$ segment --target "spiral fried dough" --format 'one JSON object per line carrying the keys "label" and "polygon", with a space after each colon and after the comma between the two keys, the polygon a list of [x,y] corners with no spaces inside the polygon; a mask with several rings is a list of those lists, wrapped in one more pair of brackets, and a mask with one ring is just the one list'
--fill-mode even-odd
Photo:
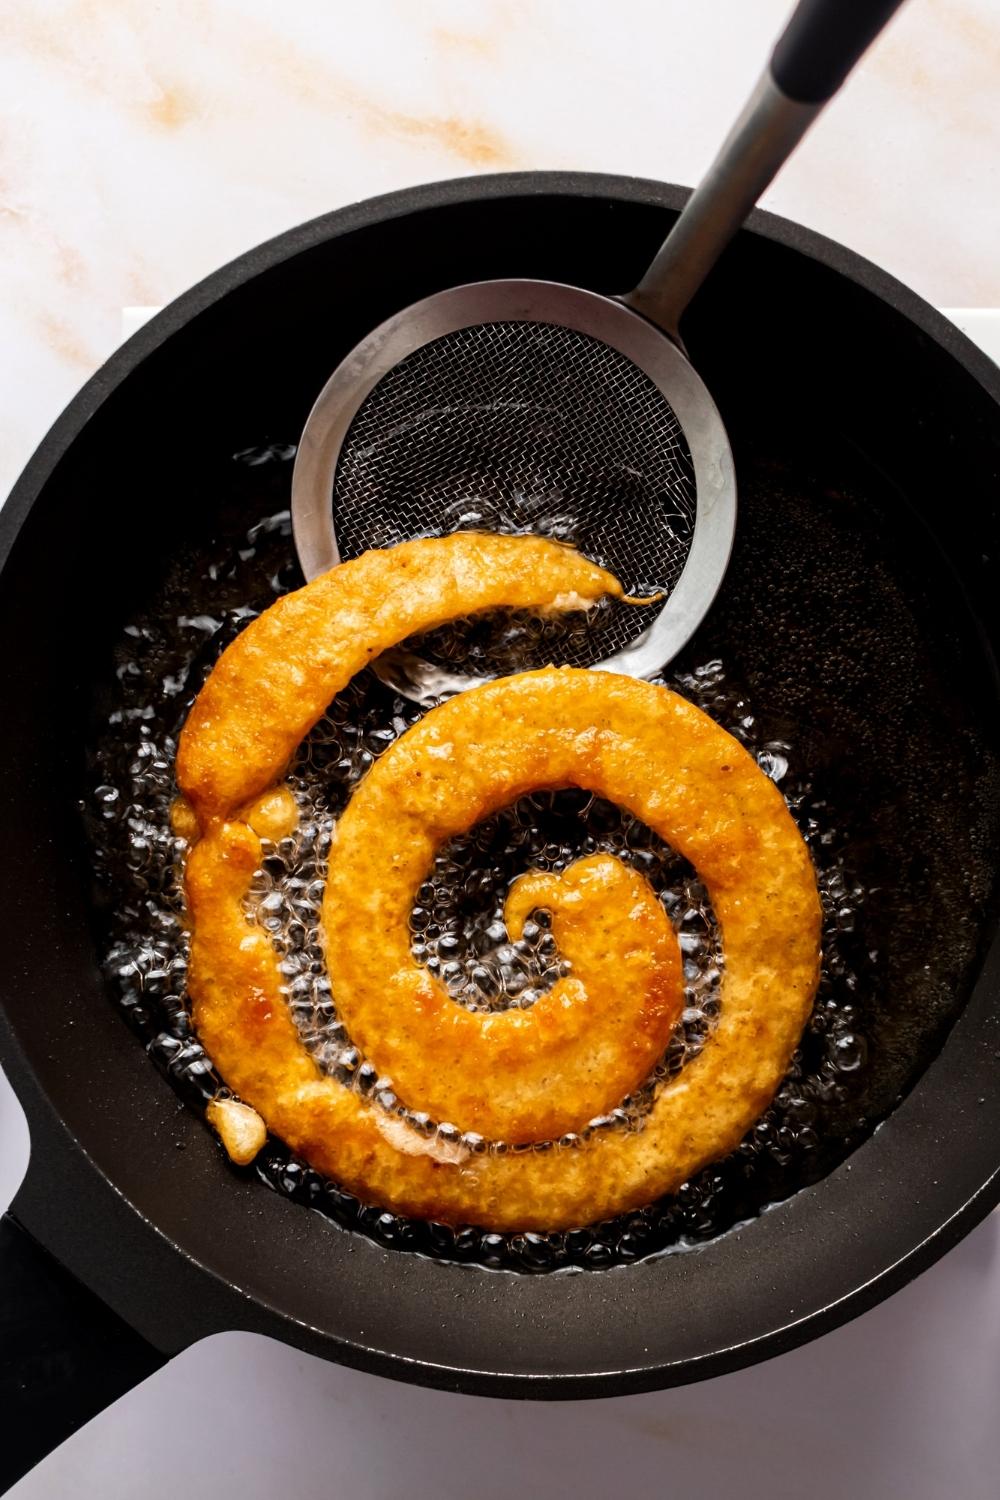
{"label": "spiral fried dough", "polygon": [[622,597],[618,580],[567,546],[535,537],[458,533],[447,537],[417,540],[387,550],[369,552],[320,576],[302,589],[282,597],[249,626],[222,655],[199,694],[182,732],[177,755],[177,780],[204,828],[274,784],[296,746],[347,682],[378,655],[411,635],[470,613],[503,607],[556,611],[584,608],[603,596]]}
{"label": "spiral fried dough", "polygon": [[[722,1020],[700,1055],[659,1090],[641,1132],[594,1132],[577,1148],[485,1154],[423,1135],[319,1070],[299,1039],[282,994],[277,959],[264,932],[247,924],[242,904],[261,853],[259,838],[239,812],[285,762],[303,728],[301,711],[282,741],[279,691],[250,706],[248,732],[237,693],[253,700],[255,651],[250,650],[214,694],[211,712],[191,713],[178,778],[201,815],[204,835],[190,853],[186,875],[192,930],[190,981],[195,1025],[225,1079],[295,1151],[359,1195],[408,1214],[499,1229],[559,1229],[636,1207],[672,1190],[698,1167],[731,1149],[766,1106],[788,1064],[810,1007],[818,972],[820,906],[808,854],[779,793],[740,746],[703,713],[667,690],[609,674],[552,669],[485,685],[432,711],[390,748],[362,782],[337,828],[323,914],[328,962],[337,1006],[380,1066],[390,1066],[407,1106],[424,1110],[441,1068],[421,1032],[422,1013],[447,1036],[450,1017],[479,1041],[474,1068],[460,1044],[444,1113],[466,1131],[482,1120],[509,1141],[513,1119],[527,1138],[540,1138],[575,1110],[568,1072],[558,1067],[573,1050],[580,1061],[578,1125],[604,1069],[641,1067],[644,1005],[657,1047],[676,1007],[674,939],[664,937],[644,882],[605,855],[581,860],[560,875],[528,874],[512,886],[505,915],[514,934],[533,907],[544,903],[588,1001],[569,990],[559,1005],[546,996],[529,1012],[474,1016],[428,987],[408,952],[408,905],[442,841],[526,791],[574,785],[599,793],[633,812],[695,865],[706,884],[722,931],[725,959]],[[611,982],[616,969],[634,993],[633,1034],[622,1042]],[[213,743],[242,748],[245,764],[213,775]],[[338,683],[342,673],[325,654],[318,669]],[[577,1024],[581,1015],[610,1034],[594,1037]],[[296,645],[307,678],[309,641]],[[544,1079],[552,1075],[555,1101],[546,1102]],[[419,627],[411,613],[399,635]],[[326,687],[309,700],[325,708]],[[266,629],[267,614],[245,632]]]}
{"label": "spiral fried dough", "polygon": [[[606,854],[578,860],[562,875],[528,874],[512,885],[504,911],[510,937],[517,941],[529,912],[543,906],[551,911],[553,937],[574,969],[527,1011],[516,1008],[484,1016],[464,1009],[410,953],[409,913],[440,843],[511,799],[501,784],[485,805],[446,782],[442,818],[430,813],[439,789],[410,763],[401,771],[397,762],[395,777],[365,780],[341,821],[324,899],[323,920],[328,971],[339,1012],[351,1036],[409,1104],[461,1128],[514,1144],[551,1139],[583,1129],[590,1119],[612,1109],[647,1078],[664,1051],[682,1006],[681,964],[676,936],[647,881]],[[390,858],[381,860],[370,845],[378,828],[394,827]]]}

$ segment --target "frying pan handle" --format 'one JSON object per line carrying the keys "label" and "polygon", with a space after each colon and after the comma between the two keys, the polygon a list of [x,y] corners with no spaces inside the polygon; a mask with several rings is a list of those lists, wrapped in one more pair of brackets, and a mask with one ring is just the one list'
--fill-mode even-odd
{"label": "frying pan handle", "polygon": [[0,1218],[0,1404],[4,1433],[0,1448],[0,1493],[4,1493],[20,1477],[92,1417],[164,1364],[166,1359],[42,1249],[9,1213]]}
{"label": "frying pan handle", "polygon": [[903,0],[801,0],[775,47],[768,67],[718,154],[638,286],[622,300],[680,342],[679,320],[713,265],[825,105]]}

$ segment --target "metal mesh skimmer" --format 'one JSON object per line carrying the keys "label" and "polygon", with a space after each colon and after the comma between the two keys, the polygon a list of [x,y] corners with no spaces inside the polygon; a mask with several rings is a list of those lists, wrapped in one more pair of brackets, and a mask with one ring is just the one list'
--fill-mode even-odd
{"label": "metal mesh skimmer", "polygon": [[416,303],[381,325],[335,369],[308,418],[296,460],[292,504],[296,546],[307,578],[366,550],[417,537],[471,529],[542,534],[571,543],[616,574],[631,595],[660,597],[644,607],[606,602],[588,613],[463,620],[421,640],[419,648],[385,654],[375,668],[409,697],[424,701],[494,675],[555,662],[649,675],[670,659],[697,628],[725,573],[735,522],[735,482],[726,434],[710,396],[679,346],[645,318],[614,299],[552,282],[498,281],[451,288]]}
{"label": "metal mesh skimmer", "polygon": [[[690,451],[674,412],[652,379],[627,357],[594,337],[554,324],[504,321],[463,328],[420,347],[389,371],[363,401],[347,433],[336,468],[332,500],[334,527],[343,558],[413,537],[469,529],[543,534],[567,541],[614,572],[633,595],[669,594],[680,576],[691,545],[695,516],[695,480]],[[587,666],[627,645],[659,612],[658,604],[640,610],[618,603],[583,623],[577,615],[507,622],[466,622],[423,642],[422,654],[456,668],[485,672],[520,670],[552,659]]]}

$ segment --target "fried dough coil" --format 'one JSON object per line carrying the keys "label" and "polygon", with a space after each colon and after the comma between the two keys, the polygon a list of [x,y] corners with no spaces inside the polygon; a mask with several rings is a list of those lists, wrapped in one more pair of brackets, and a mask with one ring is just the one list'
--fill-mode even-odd
{"label": "fried dough coil", "polygon": [[[741,746],[698,709],[665,689],[604,673],[553,669],[487,684],[435,709],[390,747],[358,788],[338,827],[324,907],[324,925],[335,996],[356,1030],[372,1021],[363,961],[408,965],[407,905],[442,840],[527,791],[575,784],[629,809],[695,865],[708,889],[723,936],[722,1019],[700,1055],[660,1089],[640,1132],[596,1131],[576,1148],[478,1153],[422,1135],[318,1069],[299,1038],[284,1000],[276,958],[265,933],[248,925],[242,903],[260,858],[260,840],[238,812],[286,762],[305,726],[300,712],[282,737],[283,693],[270,684],[263,700],[253,700],[254,643],[212,694],[211,709],[192,713],[178,767],[181,787],[200,813],[205,834],[189,855],[186,878],[193,932],[189,980],[195,1025],[225,1080],[296,1152],[355,1193],[410,1215],[500,1229],[560,1229],[637,1207],[675,1188],[703,1164],[732,1149],[768,1103],[787,1066],[810,1008],[818,973],[820,908],[810,858],[779,793]],[[539,900],[570,913],[574,882],[606,880],[608,926],[627,927],[637,899],[636,877],[607,876],[608,856],[575,864],[560,877],[528,875],[511,887],[507,915],[514,927]],[[502,1061],[490,1079],[454,1073],[449,1117],[467,1131],[498,1073],[503,1076],[506,1119],[538,1091],[529,1054],[520,1098],[515,1063]],[[394,1063],[412,1057],[408,1084],[421,1088],[421,1037],[416,1029]],[[219,747],[239,747],[244,763],[213,770]],[[663,936],[651,925],[643,941],[651,963]],[[573,971],[586,987],[588,955],[580,948]],[[327,654],[320,663],[324,684],[341,678]],[[379,1019],[370,1036],[375,1059],[386,1035]],[[325,686],[310,695],[318,717],[328,697]],[[249,728],[241,723],[240,694],[250,703]],[[395,639],[425,623],[410,615]],[[308,662],[308,642],[299,642],[296,663]],[[407,1106],[425,1110],[425,1099],[404,1096]],[[341,913],[360,900],[349,926]],[[266,614],[241,637],[265,628]]]}
{"label": "fried dough coil", "polygon": [[204,827],[215,818],[224,817],[277,781],[296,746],[347,682],[376,657],[412,634],[474,612],[504,607],[554,611],[584,608],[602,597],[623,595],[619,581],[569,547],[537,537],[458,533],[447,537],[417,540],[382,551],[369,552],[320,576],[303,588],[282,597],[246,628],[220,658],[194,703],[178,744],[177,781]]}
{"label": "fried dough coil", "polygon": [[[606,854],[578,860],[561,875],[529,873],[512,885],[504,911],[510,938],[517,941],[532,909],[550,909],[553,937],[574,968],[526,1011],[514,1008],[486,1015],[465,1010],[410,953],[409,912],[441,842],[479,819],[479,796],[463,800],[461,789],[449,782],[443,817],[424,816],[438,791],[410,761],[401,772],[396,761],[396,779],[362,784],[341,820],[324,898],[323,923],[328,971],[339,1014],[351,1036],[406,1101],[440,1121],[513,1144],[549,1140],[583,1129],[589,1120],[614,1108],[647,1078],[666,1047],[684,1000],[678,939],[652,889],[641,876]],[[378,859],[372,840],[390,848],[378,834],[389,825],[394,829],[388,858]],[[512,800],[501,786],[488,811]]]}

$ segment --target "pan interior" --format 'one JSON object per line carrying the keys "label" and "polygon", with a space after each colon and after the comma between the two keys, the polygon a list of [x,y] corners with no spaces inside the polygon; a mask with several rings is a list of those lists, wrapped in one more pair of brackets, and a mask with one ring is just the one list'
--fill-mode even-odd
{"label": "pan interior", "polygon": [[[558,1235],[506,1234],[410,1222],[355,1199],[270,1142],[254,1169],[267,1184],[388,1245],[525,1271],[604,1265],[711,1239],[824,1176],[864,1139],[920,1075],[968,993],[991,895],[990,851],[997,827],[996,766],[971,699],[959,690],[949,652],[931,629],[919,539],[901,555],[879,507],[893,498],[860,458],[843,446],[818,474],[804,451],[781,461],[748,449],[743,456],[743,509],[734,559],[716,610],[663,681],[690,697],[744,742],[783,791],[814,856],[825,909],[823,978],[803,1044],[773,1105],[733,1156],[707,1168],[675,1195],[636,1214]],[[184,990],[186,944],[170,809],[175,738],[193,696],[224,645],[294,579],[285,489],[292,444],[271,442],[220,455],[214,484],[229,490],[224,512],[239,524],[178,559],[118,641],[111,709],[94,725],[88,815],[104,912],[102,955],[112,991],[154,1059],[189,1100],[200,1106],[223,1085],[191,1030]],[[638,1129],[655,1092],[703,1046],[718,1018],[724,953],[709,905],[693,874],[646,830],[598,801],[569,792],[527,799],[443,852],[413,915],[414,953],[445,979],[458,1001],[481,1008],[528,1003],[560,970],[543,923],[517,951],[508,943],[499,917],[507,884],[522,868],[558,868],[580,853],[606,848],[649,875],[678,930],[685,956],[686,1006],[681,1027],[645,1088],[584,1130]],[[347,1035],[324,977],[316,919],[332,822],[369,764],[421,713],[367,672],[334,705],[303,746],[290,773],[303,815],[299,834],[267,849],[247,914],[271,933],[281,956],[292,1012],[319,1065],[384,1109],[453,1140],[457,1126],[415,1116]],[[470,621],[436,635],[445,653],[483,626]],[[531,642],[532,621],[507,623]],[[548,1149],[578,1149],[577,1138]]]}

